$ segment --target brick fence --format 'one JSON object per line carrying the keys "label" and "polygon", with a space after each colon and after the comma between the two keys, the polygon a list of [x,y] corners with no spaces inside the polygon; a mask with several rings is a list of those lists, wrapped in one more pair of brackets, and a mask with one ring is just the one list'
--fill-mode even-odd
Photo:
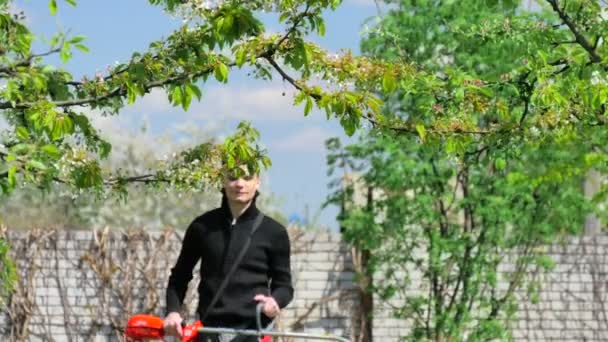
{"label": "brick fence", "polygon": [[[7,232],[20,274],[20,280],[15,301],[0,314],[0,339],[21,338],[30,341],[117,341],[127,316],[139,312],[162,314],[164,302],[164,289],[169,270],[179,250],[181,232],[107,231],[69,231],[39,230],[26,232]],[[565,247],[554,247],[552,252],[557,264],[540,294],[540,303],[522,302],[520,309],[520,321],[516,324],[514,334],[518,341],[608,341],[608,311],[606,307],[608,280],[608,237],[597,236],[580,239]],[[284,312],[279,322],[279,329],[352,336],[357,308],[353,266],[350,251],[341,241],[337,234],[325,232],[305,232],[293,229],[290,233],[292,240],[292,267],[296,291],[294,300]],[[395,341],[407,332],[405,323],[392,317],[384,304],[377,303],[373,331],[375,341]],[[188,305],[185,314],[193,312],[195,301],[193,294],[196,282],[192,282],[187,298]]]}

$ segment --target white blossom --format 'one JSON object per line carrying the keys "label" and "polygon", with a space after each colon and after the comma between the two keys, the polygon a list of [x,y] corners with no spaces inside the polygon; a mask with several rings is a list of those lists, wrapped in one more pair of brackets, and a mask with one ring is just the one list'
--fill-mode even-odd
{"label": "white blossom", "polygon": [[540,135],[540,131],[536,126],[532,126],[534,127],[531,127],[529,131],[530,131],[530,134],[534,137],[538,137]]}
{"label": "white blossom", "polygon": [[596,70],[592,72],[591,77],[590,83],[593,85],[595,85],[606,84],[606,80],[605,76],[602,76],[599,71]]}

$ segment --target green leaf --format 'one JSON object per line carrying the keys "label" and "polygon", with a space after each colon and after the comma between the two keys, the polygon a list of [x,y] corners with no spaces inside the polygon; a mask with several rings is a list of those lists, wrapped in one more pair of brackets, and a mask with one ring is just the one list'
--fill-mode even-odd
{"label": "green leaf", "polygon": [[306,102],[304,111],[304,115],[307,116],[309,115],[311,111],[313,106],[313,102],[309,95],[306,99]]}
{"label": "green leaf", "polygon": [[235,167],[236,163],[234,158],[233,155],[229,154],[227,160],[227,165],[228,169],[231,169]]}
{"label": "green leaf", "polygon": [[325,24],[323,19],[321,18],[318,22],[317,31],[318,35],[322,37],[325,36],[326,32],[326,29]]}
{"label": "green leaf", "polygon": [[56,69],[54,66],[50,65],[46,65],[42,68],[42,72],[46,74],[51,73],[57,70]]}
{"label": "green leaf", "polygon": [[495,161],[495,166],[496,170],[504,170],[506,166],[506,162],[505,160],[501,158],[497,158]]}
{"label": "green leaf", "polygon": [[493,91],[488,87],[478,87],[477,90],[485,96],[489,98],[493,97]]}
{"label": "green leaf", "polygon": [[187,87],[186,89],[182,90],[182,109],[183,107],[184,111],[187,111],[191,103],[192,97],[192,93],[187,90]]}
{"label": "green leaf", "polygon": [[240,67],[245,63],[246,57],[246,50],[245,48],[241,48],[237,50],[235,57],[235,61],[237,66]]}
{"label": "green leaf", "polygon": [[421,139],[421,141],[425,141],[426,132],[425,129],[424,125],[420,124],[417,124],[416,127],[416,129]]}
{"label": "green leaf", "polygon": [[350,137],[350,136],[354,135],[354,134],[356,130],[356,122],[352,118],[347,116],[343,116],[340,120],[340,123],[344,130],[346,135]]}
{"label": "green leaf", "polygon": [[303,50],[304,54],[303,55],[304,59],[304,63],[307,67],[312,60],[312,52],[310,46],[303,44]]}
{"label": "green leaf", "polygon": [[394,74],[390,71],[392,70],[388,70],[383,76],[382,83],[382,87],[384,92],[387,93],[393,92],[396,88],[396,80]]}
{"label": "green leaf", "polygon": [[222,28],[223,32],[228,35],[231,32],[233,28],[234,17],[231,15],[226,15],[224,18]]}
{"label": "green leaf", "polygon": [[549,271],[553,270],[555,268],[556,264],[555,260],[548,255],[540,255],[542,256],[538,256],[536,261],[538,265],[544,269],[544,270]]}
{"label": "green leaf", "polygon": [[584,158],[585,162],[585,165],[590,166],[595,166],[602,161],[603,161],[604,157],[601,153],[592,152],[590,153],[585,154]]}
{"label": "green leaf", "polygon": [[49,0],[48,6],[50,11],[51,15],[55,15],[57,11],[57,4],[56,0]]}
{"label": "green leaf", "polygon": [[90,51],[89,48],[84,45],[80,44],[75,44],[74,47],[78,49],[80,51],[87,53]]}
{"label": "green leaf", "polygon": [[10,189],[12,189],[15,187],[16,183],[16,170],[17,170],[15,165],[11,165],[8,170],[8,174],[7,183]]}
{"label": "green leaf", "polygon": [[29,153],[30,149],[30,145],[22,143],[21,143],[12,147],[11,149],[15,154],[19,155],[23,155]]}
{"label": "green leaf", "polygon": [[135,89],[131,83],[129,82],[126,83],[127,93],[127,103],[130,105],[134,103],[136,99],[136,94],[137,96]]}
{"label": "green leaf", "polygon": [[53,158],[57,158],[61,156],[61,154],[59,150],[56,145],[50,144],[46,144],[48,145],[44,145],[41,149],[49,155],[53,157]]}
{"label": "green leaf", "polygon": [[101,141],[99,145],[99,154],[102,159],[103,159],[107,158],[110,153],[112,149],[112,145],[109,143],[105,141]]}
{"label": "green leaf", "polygon": [[73,7],[77,6],[76,0],[65,0],[66,2],[72,6],[75,6]]}
{"label": "green leaf", "polygon": [[456,150],[456,143],[454,138],[449,136],[446,142],[445,149],[447,154],[453,154]]}
{"label": "green leaf", "polygon": [[77,44],[83,41],[86,37],[82,35],[78,35],[70,39],[69,42],[72,44]]}
{"label": "green leaf", "polygon": [[456,100],[461,101],[464,99],[465,91],[466,90],[462,87],[456,88],[454,96]]}
{"label": "green leaf", "polygon": [[290,13],[288,12],[284,12],[280,15],[279,19],[279,23],[281,23],[286,20],[286,19],[290,17]]}
{"label": "green leaf", "polygon": [[18,126],[20,127],[17,127],[16,132],[17,137],[21,140],[24,141],[29,139],[29,134],[26,128],[22,126]]}
{"label": "green leaf", "polygon": [[373,111],[375,115],[379,115],[381,112],[382,101],[379,99],[372,96],[371,96],[367,98],[367,106]]}
{"label": "green leaf", "polygon": [[308,96],[304,91],[299,91],[294,97],[294,105],[298,105],[299,104]]}
{"label": "green leaf", "polygon": [[53,141],[59,140],[72,133],[73,131],[73,122],[69,117],[65,116],[61,116],[53,123],[51,137]]}
{"label": "green leaf", "polygon": [[48,168],[45,164],[40,161],[33,159],[29,160],[28,159],[27,165],[30,167],[43,171],[48,169]]}
{"label": "green leaf", "polygon": [[200,101],[202,97],[202,94],[200,90],[195,84],[189,83],[185,85],[186,92],[191,96],[194,96]]}
{"label": "green leaf", "polygon": [[72,55],[70,51],[70,46],[68,42],[64,42],[64,43],[60,51],[60,57],[63,63],[65,63],[70,59]]}
{"label": "green leaf", "polygon": [[219,63],[214,70],[214,75],[215,77],[219,82],[226,83],[228,78],[228,67],[223,63]]}
{"label": "green leaf", "polygon": [[174,105],[182,104],[182,90],[180,86],[175,86],[172,93],[172,101]]}

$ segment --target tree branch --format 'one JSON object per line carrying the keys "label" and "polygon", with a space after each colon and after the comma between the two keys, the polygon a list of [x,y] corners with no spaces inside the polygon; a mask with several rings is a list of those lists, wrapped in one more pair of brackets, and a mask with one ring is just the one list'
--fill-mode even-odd
{"label": "tree branch", "polygon": [[[538,245],[539,239],[536,237],[529,241],[524,242],[524,246],[523,253],[516,253],[519,257],[516,262],[516,265],[514,273],[515,275],[512,281],[509,282],[508,288],[502,297],[493,303],[492,309],[488,318],[495,318],[502,305],[504,305],[510,297],[516,290],[519,286],[525,275],[526,269],[529,263],[530,262],[525,261],[533,251],[534,246]],[[534,196],[534,205],[532,219],[532,224],[536,223],[536,221],[539,215],[539,201],[536,195]],[[540,189],[536,188],[533,193],[536,193]]]}
{"label": "tree branch", "polygon": [[163,178],[159,178],[154,174],[145,174],[141,175],[126,177],[118,177],[109,179],[106,181],[104,181],[104,185],[111,186],[116,185],[122,183],[143,183],[147,184],[152,183],[160,183],[158,182],[166,183],[171,182],[167,179]]}
{"label": "tree branch", "polygon": [[594,63],[600,63],[602,60],[602,58],[583,34],[579,30],[573,21],[563,8],[559,8],[558,4],[558,0],[547,0],[547,1],[562,20],[568,27],[575,37],[576,42],[588,52],[591,58]]}
{"label": "tree branch", "polygon": [[[284,71],[272,57],[273,56],[263,56],[283,78],[286,81],[293,85],[297,90],[302,91],[303,89],[297,82],[296,80]],[[316,100],[320,100],[321,96],[320,95],[315,93],[308,94]]]}
{"label": "tree branch", "polygon": [[551,45],[556,46],[558,46],[564,44],[575,44],[579,43],[575,40],[569,40],[565,41],[560,41],[552,42]]}
{"label": "tree branch", "polygon": [[[103,186],[114,186],[123,183],[142,183],[146,184],[159,183],[168,183],[171,181],[168,179],[160,178],[156,178],[156,175],[152,174],[145,174],[141,175],[126,177],[117,177],[108,179],[103,181]],[[66,180],[57,177],[53,177],[53,181],[62,184],[70,184],[70,182]]]}
{"label": "tree branch", "polygon": [[441,197],[444,191],[444,186],[439,179],[439,173],[435,162],[432,157],[430,161],[432,167],[433,173],[437,180],[433,184],[435,185],[437,193],[436,194],[438,208],[440,212],[440,224],[442,237],[446,237],[448,232],[448,227],[449,223],[448,214],[445,203]]}
{"label": "tree branch", "polygon": [[[271,48],[257,55],[256,58],[265,58],[276,70],[280,72],[283,77],[295,86],[298,90],[302,90],[293,79],[279,67],[272,57],[276,51],[276,48],[293,33],[297,26],[307,14],[308,8],[298,17],[288,32]],[[124,97],[127,93],[126,88],[121,87],[113,90],[101,96],[91,97],[80,99],[52,102],[50,103],[57,107],[66,107],[90,105],[95,102],[101,101],[115,97]],[[154,81],[144,85],[144,91],[148,91],[152,89],[164,86],[180,80],[192,78],[197,78],[214,71],[213,67],[209,67],[194,73],[185,73],[176,75],[167,79]],[[22,103],[18,103],[13,106],[10,102],[0,102],[0,109],[28,109],[35,105],[35,103],[26,102]],[[108,81],[118,74],[125,72],[128,68],[125,68],[103,78],[103,82]],[[83,82],[73,81],[65,82],[65,84],[78,87],[83,85]],[[225,63],[229,67],[234,67],[236,62]],[[37,56],[40,56],[51,53],[49,52]]]}
{"label": "tree branch", "polygon": [[[89,97],[81,99],[68,100],[64,101],[51,102],[52,105],[63,108],[68,107],[88,105],[96,102],[101,101],[115,97],[124,97],[127,93],[127,89],[123,87],[117,88],[101,96],[95,97]],[[197,78],[214,71],[213,67],[209,67],[207,68],[191,74],[186,73],[177,75],[163,80],[159,80],[151,82],[145,85],[144,89],[146,92],[152,89],[164,86],[182,80],[192,78]],[[0,109],[27,109],[37,104],[28,102],[18,103],[14,106],[9,102],[0,102]],[[233,62],[227,64],[227,66],[231,67],[237,64]]]}
{"label": "tree branch", "polygon": [[33,59],[35,58],[47,56],[60,51],[60,48],[55,48],[46,52],[38,54],[33,54],[31,55],[27,58],[16,62],[15,64],[10,66],[0,67],[0,73],[9,74],[10,74],[14,73],[14,69],[20,67],[26,67],[31,65]]}
{"label": "tree branch", "polygon": [[532,95],[534,89],[534,85],[536,82],[536,78],[532,78],[531,82],[526,82],[526,78],[529,76],[529,72],[524,74],[518,83],[520,84],[524,91],[522,93],[521,98],[524,103],[524,110],[521,117],[519,121],[519,128],[521,128],[526,118],[529,113],[529,107]]}
{"label": "tree branch", "polygon": [[286,40],[293,34],[300,23],[305,17],[309,15],[308,11],[310,8],[310,4],[308,3],[307,2],[305,10],[297,16],[293,23],[293,24],[290,28],[281,39],[279,39],[272,50],[273,51],[269,51],[269,55],[271,55],[279,48],[282,43]]}
{"label": "tree branch", "polygon": [[[376,127],[383,128],[400,133],[407,133],[415,135],[419,134],[415,127],[401,126],[391,126],[380,122],[367,113],[363,113],[363,118]],[[305,90],[299,83],[284,70],[278,64],[271,56],[265,55],[263,53],[262,57],[267,60],[276,71],[280,74],[283,79],[289,83],[296,89],[300,91]],[[456,130],[452,131],[446,130],[438,130],[428,129],[428,133],[443,134],[463,134],[484,135],[488,135],[497,133],[501,133],[501,131],[471,130]],[[309,93],[307,94],[317,101],[321,100],[322,96],[316,93]]]}
{"label": "tree branch", "polygon": [[[474,244],[469,239],[466,243],[464,255],[460,265],[459,282],[462,282],[462,289],[460,298],[454,318],[454,323],[456,324],[460,323],[465,312],[469,311],[467,308],[467,303],[470,299],[469,292],[469,287],[473,270],[469,262]],[[466,204],[464,208],[465,212],[464,215],[463,230],[465,233],[473,230],[475,224],[472,210],[469,204]],[[465,164],[460,180],[463,191],[462,195],[464,200],[467,201],[469,195],[468,190],[468,170]]]}
{"label": "tree branch", "polygon": [[595,40],[595,41],[593,45],[594,50],[598,47],[599,43],[602,38],[602,36],[600,35],[598,35]]}

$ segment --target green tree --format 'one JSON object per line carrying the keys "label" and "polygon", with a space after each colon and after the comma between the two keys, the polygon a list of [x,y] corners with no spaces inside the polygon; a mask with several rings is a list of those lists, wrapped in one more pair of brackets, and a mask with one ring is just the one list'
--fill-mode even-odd
{"label": "green tree", "polygon": [[[479,25],[466,26],[462,32],[483,44],[506,41],[514,44],[525,53],[517,68],[505,76],[482,79],[467,71],[447,66],[439,73],[408,60],[383,60],[354,56],[348,52],[336,56],[307,41],[309,34],[325,34],[323,12],[337,7],[341,0],[226,0],[209,3],[199,0],[148,0],[150,4],[184,16],[187,22],[165,39],[151,42],[147,51],[135,51],[129,60],[114,66],[106,73],[75,79],[69,71],[47,63],[44,57],[55,54],[65,61],[73,57],[73,49],[87,51],[83,37],[60,33],[50,38],[47,51],[32,51],[33,36],[22,17],[9,12],[10,0],[0,0],[0,108],[9,126],[8,135],[1,143],[0,189],[5,196],[18,185],[29,184],[48,189],[53,183],[64,183],[71,189],[126,194],[126,183],[167,184],[180,188],[203,188],[216,183],[221,173],[221,160],[227,160],[227,168],[243,162],[255,170],[270,164],[267,156],[254,144],[259,134],[249,125],[241,125],[234,136],[219,144],[204,144],[191,148],[145,174],[125,174],[116,169],[106,173],[99,164],[111,152],[111,145],[99,136],[89,117],[92,111],[117,116],[123,107],[155,88],[163,88],[172,104],[187,109],[192,101],[202,98],[201,88],[210,77],[227,83],[231,68],[251,68],[253,77],[268,79],[278,75],[296,88],[295,104],[303,104],[304,115],[308,115],[315,106],[343,126],[347,134],[353,134],[364,122],[397,132],[416,133],[426,142],[460,153],[468,149],[470,143],[505,144],[516,138],[537,141],[567,139],[585,129],[603,125],[607,90],[603,57],[606,47],[601,41],[606,29],[599,1],[571,0],[564,4],[557,0],[547,0],[553,14],[518,15],[508,20],[497,16]],[[419,112],[384,118],[379,93],[392,93],[398,88],[405,94],[416,94]],[[263,10],[272,12],[285,27],[283,33],[269,34],[258,18]],[[48,0],[50,14],[57,12],[57,0]],[[66,0],[72,6],[76,0]]]}
{"label": "green tree", "polygon": [[[567,177],[556,177],[551,173],[567,164],[585,164],[584,153],[573,153],[579,146],[539,147],[508,159],[508,167],[498,168],[490,152],[475,154],[459,160],[448,156],[436,147],[418,144],[409,137],[378,134],[367,136],[362,144],[342,149],[333,141],[333,156],[345,157],[361,171],[360,185],[355,181],[347,182],[345,191],[340,191],[333,200],[347,203],[341,222],[344,238],[369,257],[362,275],[374,280],[368,289],[384,300],[405,299],[392,308],[397,317],[413,321],[410,340],[484,340],[509,338],[509,321],[516,312],[523,288],[534,300],[539,284],[531,276],[534,271],[550,271],[553,263],[546,255],[549,245],[581,231],[590,206],[582,191],[583,167],[570,171],[579,172]],[[357,189],[371,188],[371,202],[356,200]],[[515,265],[509,272],[505,271],[504,265]]]}
{"label": "green tree", "polygon": [[[365,258],[361,284],[384,300],[400,298],[393,314],[412,322],[409,340],[486,340],[510,338],[510,321],[516,312],[522,289],[528,291],[533,300],[540,284],[529,277],[531,271],[552,269],[552,260],[546,256],[547,246],[582,230],[585,217],[606,195],[599,193],[593,201],[584,198],[582,184],[590,168],[606,172],[604,116],[606,82],[602,38],[607,28],[597,1],[546,1],[545,6],[534,13],[523,10],[518,1],[400,1],[388,1],[390,9],[370,31],[362,43],[363,53],[389,62],[417,65],[432,77],[415,79],[399,78],[389,74],[383,78],[385,126],[364,136],[359,143],[343,148],[337,140],[328,141],[330,167],[344,169],[347,177],[339,178],[330,202],[342,205],[341,225],[345,236]],[[506,272],[499,267],[511,264],[514,268]]]}

